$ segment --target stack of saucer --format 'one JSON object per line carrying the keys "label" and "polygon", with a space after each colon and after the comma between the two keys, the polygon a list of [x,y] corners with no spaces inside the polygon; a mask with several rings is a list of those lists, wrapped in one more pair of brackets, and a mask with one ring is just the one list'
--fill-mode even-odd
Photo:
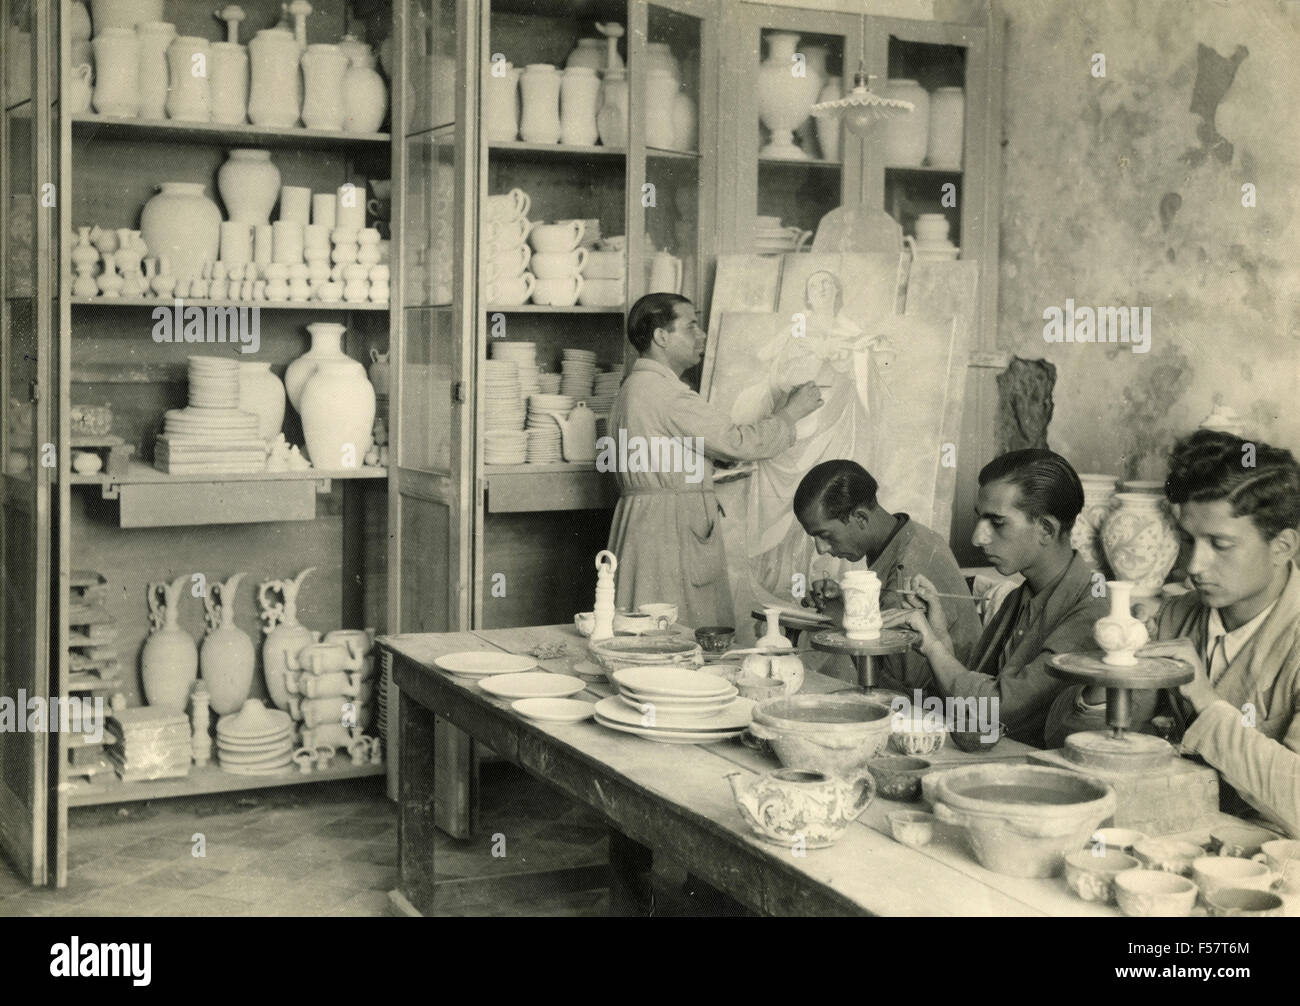
{"label": "stack of saucer", "polygon": [[239,712],[223,716],[217,722],[217,750],[220,767],[227,772],[244,775],[262,775],[282,772],[290,765],[293,747],[293,723],[287,712],[267,709],[261,699],[248,699]]}
{"label": "stack of saucer", "polygon": [[619,694],[603,700],[595,706],[595,721],[608,728],[664,743],[711,743],[737,736],[751,723],[753,702],[738,698],[737,688],[725,679],[688,668],[647,666],[626,668],[613,672],[612,677]]}
{"label": "stack of saucer", "polygon": [[754,231],[753,251],[759,254],[780,254],[798,251],[812,234],[802,231],[796,226],[782,226],[780,218],[761,216],[756,219]]}
{"label": "stack of saucer", "polygon": [[597,416],[607,416],[612,408],[622,377],[621,371],[608,371],[596,375],[592,395],[586,400],[588,405]]}
{"label": "stack of saucer", "polygon": [[522,396],[524,399],[540,390],[538,386],[535,342],[499,342],[491,346],[493,360],[515,363]]}
{"label": "stack of saucer", "polygon": [[545,426],[531,426],[526,432],[527,440],[526,463],[557,463],[563,461],[561,432],[559,426],[548,418],[549,429]]}
{"label": "stack of saucer", "polygon": [[529,397],[526,424],[527,429],[560,430],[559,425],[550,417],[554,416],[565,420],[577,401],[572,396],[560,395],[537,394]]}
{"label": "stack of saucer", "polygon": [[561,375],[553,373],[543,372],[539,372],[537,377],[538,391],[543,394],[558,394],[560,390]]}
{"label": "stack of saucer", "polygon": [[188,361],[189,406],[165,412],[163,433],[156,441],[154,463],[157,469],[170,473],[202,472],[231,473],[261,471],[266,467],[267,443],[259,436],[257,415],[239,410],[239,364],[237,360],[214,357],[193,356]]}
{"label": "stack of saucer", "polygon": [[530,459],[527,455],[530,448],[531,440],[529,434],[522,430],[497,430],[484,433],[485,463],[491,465],[502,465],[521,464]]}
{"label": "stack of saucer", "polygon": [[516,363],[489,359],[485,365],[485,398],[484,405],[485,429],[490,432],[499,431],[518,431],[523,428],[524,414],[524,404]]}
{"label": "stack of saucer", "polygon": [[561,394],[576,398],[586,398],[591,397],[596,368],[596,355],[593,351],[567,348],[563,350]]}

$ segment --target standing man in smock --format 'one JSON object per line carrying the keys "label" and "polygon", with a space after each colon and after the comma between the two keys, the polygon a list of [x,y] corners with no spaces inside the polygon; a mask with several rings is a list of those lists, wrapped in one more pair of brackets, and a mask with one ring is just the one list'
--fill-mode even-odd
{"label": "standing man in smock", "polygon": [[612,523],[608,547],[618,556],[617,605],[630,610],[643,603],[675,603],[682,623],[697,627],[732,623],[734,615],[719,517],[722,513],[712,487],[713,461],[756,460],[775,456],[795,444],[795,424],[822,405],[820,391],[811,381],[792,390],[772,415],[752,424],[738,425],[681,381],[681,374],[700,362],[706,340],[691,302],[678,294],[656,293],[641,297],[628,313],[628,339],[640,355],[617,396],[609,421],[609,437],[629,445],[625,458],[620,450],[616,468],[621,494]]}

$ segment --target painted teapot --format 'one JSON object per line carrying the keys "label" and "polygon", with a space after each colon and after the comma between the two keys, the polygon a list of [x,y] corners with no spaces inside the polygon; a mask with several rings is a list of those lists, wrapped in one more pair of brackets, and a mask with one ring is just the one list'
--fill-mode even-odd
{"label": "painted teapot", "polygon": [[565,461],[571,462],[594,461],[596,457],[596,424],[595,415],[584,402],[579,402],[570,412],[566,420],[554,415],[554,420],[560,427],[562,435],[562,452]]}
{"label": "painted teapot", "polygon": [[739,810],[748,825],[759,837],[771,842],[792,847],[823,848],[834,844],[870,804],[875,794],[875,782],[869,774],[851,783],[837,777],[810,770],[784,768],[758,776],[739,771],[727,774]]}

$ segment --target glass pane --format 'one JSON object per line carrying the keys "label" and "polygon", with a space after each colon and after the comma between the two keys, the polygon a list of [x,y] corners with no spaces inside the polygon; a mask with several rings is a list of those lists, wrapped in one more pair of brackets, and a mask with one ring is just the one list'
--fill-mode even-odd
{"label": "glass pane", "polygon": [[408,85],[406,107],[407,112],[406,133],[414,133],[455,122],[455,86],[457,43],[457,0],[417,0],[409,7],[407,32]]}
{"label": "glass pane", "polygon": [[403,467],[446,473],[450,473],[451,415],[451,383],[459,335],[451,308],[410,308],[405,311],[406,330],[402,380],[402,428],[399,463]]}
{"label": "glass pane", "polygon": [[692,151],[698,151],[698,126],[701,25],[699,19],[657,6],[648,8],[648,31],[647,60],[649,65],[646,101],[646,145],[653,148]]}
{"label": "glass pane", "polygon": [[407,163],[405,205],[405,242],[402,257],[405,281],[405,306],[451,303],[453,287],[453,252],[455,213],[455,137],[450,130],[412,137],[407,142]]}
{"label": "glass pane", "polygon": [[756,216],[755,231],[756,250],[771,253],[794,250],[804,238],[804,233],[814,231],[823,216],[841,204],[841,127],[837,121],[814,119],[808,112],[814,103],[843,95],[845,40],[843,36],[793,33],[779,30],[765,30],[762,34],[762,63],[758,69],[759,157]]}
{"label": "glass pane", "polygon": [[3,67],[5,91],[4,103],[8,109],[31,98],[34,55],[33,43],[34,19],[32,0],[10,0],[8,22],[5,29],[5,50],[0,56],[0,63]]}
{"label": "glass pane", "polygon": [[652,155],[647,159],[646,181],[654,186],[655,205],[645,210],[646,253],[646,291],[676,290],[698,303],[697,262],[699,219],[699,164],[695,159]]}
{"label": "glass pane", "polygon": [[37,375],[36,306],[33,287],[36,270],[36,247],[33,212],[36,184],[34,173],[33,124],[28,103],[6,112],[8,128],[8,146],[5,152],[8,174],[4,229],[5,283],[7,329],[4,339],[8,368],[8,386],[5,390],[6,415],[4,471],[11,475],[31,478],[34,458],[32,387]]}

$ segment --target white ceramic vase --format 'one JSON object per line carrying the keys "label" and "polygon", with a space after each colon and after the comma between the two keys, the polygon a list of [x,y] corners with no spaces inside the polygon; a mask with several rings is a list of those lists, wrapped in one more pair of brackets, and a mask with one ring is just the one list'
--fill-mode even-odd
{"label": "white ceramic vase", "polygon": [[241,411],[252,413],[258,417],[258,432],[261,439],[271,441],[281,432],[285,411],[286,395],[284,385],[276,375],[271,372],[269,362],[241,362],[239,374],[239,407]]}
{"label": "white ceramic vase", "polygon": [[697,112],[694,100],[685,91],[680,91],[674,96],[672,108],[673,136],[673,148],[682,151],[696,151],[698,143],[697,127],[698,123]]}
{"label": "white ceramic vase", "polygon": [[794,75],[796,65],[793,59],[800,36],[792,33],[776,32],[768,35],[769,55],[759,69],[757,87],[760,120],[771,133],[770,142],[759,151],[762,157],[793,159],[807,159],[809,155],[793,143],[794,130],[806,119],[822,85],[822,79],[814,74]]}
{"label": "white ceramic vase", "polygon": [[247,113],[249,86],[249,59],[246,47],[235,43],[225,42],[214,42],[211,47],[209,62],[211,112],[211,121],[223,124],[242,124],[247,121]]}
{"label": "white ceramic vase", "polygon": [[841,584],[844,600],[843,626],[848,639],[865,640],[878,638],[882,630],[882,621],[879,605],[881,583],[875,572],[868,570],[851,570],[843,575]]}
{"label": "white ceramic vase", "polygon": [[270,150],[242,148],[231,150],[217,174],[218,190],[230,221],[256,226],[268,224],[271,212],[279,196],[281,181],[280,171],[271,160]]}
{"label": "white ceramic vase", "polygon": [[93,101],[96,112],[112,117],[131,118],[138,116],[140,103],[139,90],[139,41],[133,28],[107,28],[93,40],[96,85],[93,94]]}
{"label": "white ceramic vase", "polygon": [[601,82],[594,69],[580,65],[567,68],[562,75],[560,95],[561,142],[567,145],[595,145],[599,137],[596,117],[601,88]]}
{"label": "white ceramic vase", "polygon": [[236,573],[223,583],[212,583],[204,600],[209,631],[203,642],[199,654],[200,673],[210,695],[210,708],[220,716],[237,712],[249,697],[254,674],[255,650],[251,638],[234,624],[234,604],[239,584],[245,573]]}
{"label": "white ceramic vase", "polygon": [[349,359],[344,360],[321,360],[303,388],[300,410],[308,455],[315,467],[325,469],[352,468],[360,466],[370,445],[376,406],[375,392],[360,364]]}
{"label": "white ceramic vase", "polygon": [[[838,161],[841,156],[841,145],[843,130],[843,120],[841,116],[814,118],[814,124],[817,141],[823,160]],[[818,95],[818,102],[834,101],[844,96],[843,78],[830,78]]]}
{"label": "white ceramic vase", "polygon": [[[827,78],[826,65],[828,54],[828,47],[821,45],[806,45],[800,50],[805,58],[805,73],[810,77],[815,75],[818,80],[818,100]],[[817,157],[819,152],[817,137],[816,120],[810,115],[796,128],[796,136],[799,147],[810,157]]]}
{"label": "white ceramic vase", "polygon": [[485,73],[483,93],[483,129],[488,142],[514,141],[517,137],[519,128],[519,79],[522,71],[508,63],[492,64]]}
{"label": "white ceramic vase", "polygon": [[1079,474],[1084,496],[1084,504],[1071,532],[1071,543],[1081,557],[1092,569],[1101,571],[1105,575],[1109,575],[1099,537],[1103,522],[1113,503],[1116,480],[1115,476],[1102,474]]}
{"label": "white ceramic vase", "polygon": [[251,71],[248,113],[250,121],[255,125],[284,128],[293,127],[298,123],[302,106],[302,83],[299,48],[292,32],[286,29],[274,28],[259,31],[249,44]]}
{"label": "white ceramic vase", "polygon": [[207,195],[203,183],[179,182],[164,182],[159,186],[160,191],[147,202],[141,214],[141,232],[151,257],[166,256],[176,280],[188,280],[198,277],[204,262],[216,262],[219,249],[221,214],[217,206]]}
{"label": "white ceramic vase", "polygon": [[169,117],[176,120],[205,122],[210,121],[210,80],[207,69],[210,45],[207,39],[194,36],[180,36],[173,40],[168,50],[169,75],[170,79],[166,110]]}
{"label": "white ceramic vase", "polygon": [[121,28],[133,31],[140,22],[157,22],[162,20],[164,0],[93,0],[92,7],[94,36],[99,37],[108,29]]}
{"label": "white ceramic vase", "polygon": [[960,170],[963,158],[964,132],[964,90],[959,87],[942,87],[937,89],[930,98],[927,161],[930,166],[955,170]]}
{"label": "white ceramic vase", "polygon": [[1115,494],[1116,506],[1105,518],[1101,530],[1101,541],[1106,558],[1116,576],[1134,583],[1133,594],[1141,598],[1159,595],[1165,579],[1179,556],[1179,540],[1174,523],[1162,497],[1142,492],[1119,492]]}
{"label": "white ceramic vase", "polygon": [[1106,581],[1111,604],[1109,614],[1096,621],[1093,632],[1094,638],[1105,653],[1103,662],[1115,666],[1133,666],[1136,662],[1135,651],[1147,643],[1149,635],[1144,623],[1132,615],[1131,608],[1132,583],[1125,581]]}
{"label": "white ceramic vase", "polygon": [[675,133],[673,115],[674,102],[679,90],[679,82],[675,76],[662,67],[653,67],[647,71],[646,86],[646,102],[644,126],[645,144],[650,147],[674,149]]}
{"label": "white ceramic vase", "polygon": [[149,119],[165,119],[169,85],[168,49],[177,35],[175,25],[164,22],[142,22],[137,27],[139,66],[139,117]]}
{"label": "white ceramic vase", "polygon": [[348,56],[350,63],[343,80],[343,97],[345,109],[344,131],[356,133],[374,133],[380,130],[387,108],[387,92],[383,79],[374,68],[374,60],[367,47],[365,55]]}
{"label": "white ceramic vase", "polygon": [[559,112],[561,77],[555,66],[548,64],[528,64],[520,79],[522,106],[520,133],[523,141],[537,143],[558,143],[561,137],[561,124]]}
{"label": "white ceramic vase", "polygon": [[883,97],[911,102],[914,106],[911,112],[890,118],[881,124],[886,166],[918,167],[922,165],[927,153],[929,138],[929,95],[915,80],[898,79],[887,81],[882,90]]}
{"label": "white ceramic vase", "polygon": [[602,86],[601,105],[597,117],[597,124],[600,141],[604,146],[622,147],[627,145],[629,120],[628,85],[625,70],[611,70],[606,71]]}
{"label": "white ceramic vase", "polygon": [[306,383],[322,361],[329,361],[353,364],[361,378],[365,379],[365,368],[342,351],[341,344],[347,326],[328,322],[318,322],[307,325],[311,341],[310,350],[290,363],[285,371],[284,384],[288,399],[295,409],[301,412],[301,396]]}
{"label": "white ceramic vase", "polygon": [[575,47],[568,56],[565,63],[566,70],[578,67],[600,71],[604,69],[607,61],[606,50],[606,41],[602,38],[579,38]]}
{"label": "white ceramic vase", "polygon": [[198,651],[193,638],[177,624],[178,605],[191,578],[184,573],[170,584],[150,583],[147,592],[152,630],[141,651],[141,679],[146,700],[149,705],[180,713],[185,711],[190,691],[198,671]]}
{"label": "white ceramic vase", "polygon": [[348,68],[348,59],[337,46],[330,44],[311,44],[301,58],[304,91],[301,118],[307,128],[327,130],[342,130],[347,113],[343,95],[343,80]]}

